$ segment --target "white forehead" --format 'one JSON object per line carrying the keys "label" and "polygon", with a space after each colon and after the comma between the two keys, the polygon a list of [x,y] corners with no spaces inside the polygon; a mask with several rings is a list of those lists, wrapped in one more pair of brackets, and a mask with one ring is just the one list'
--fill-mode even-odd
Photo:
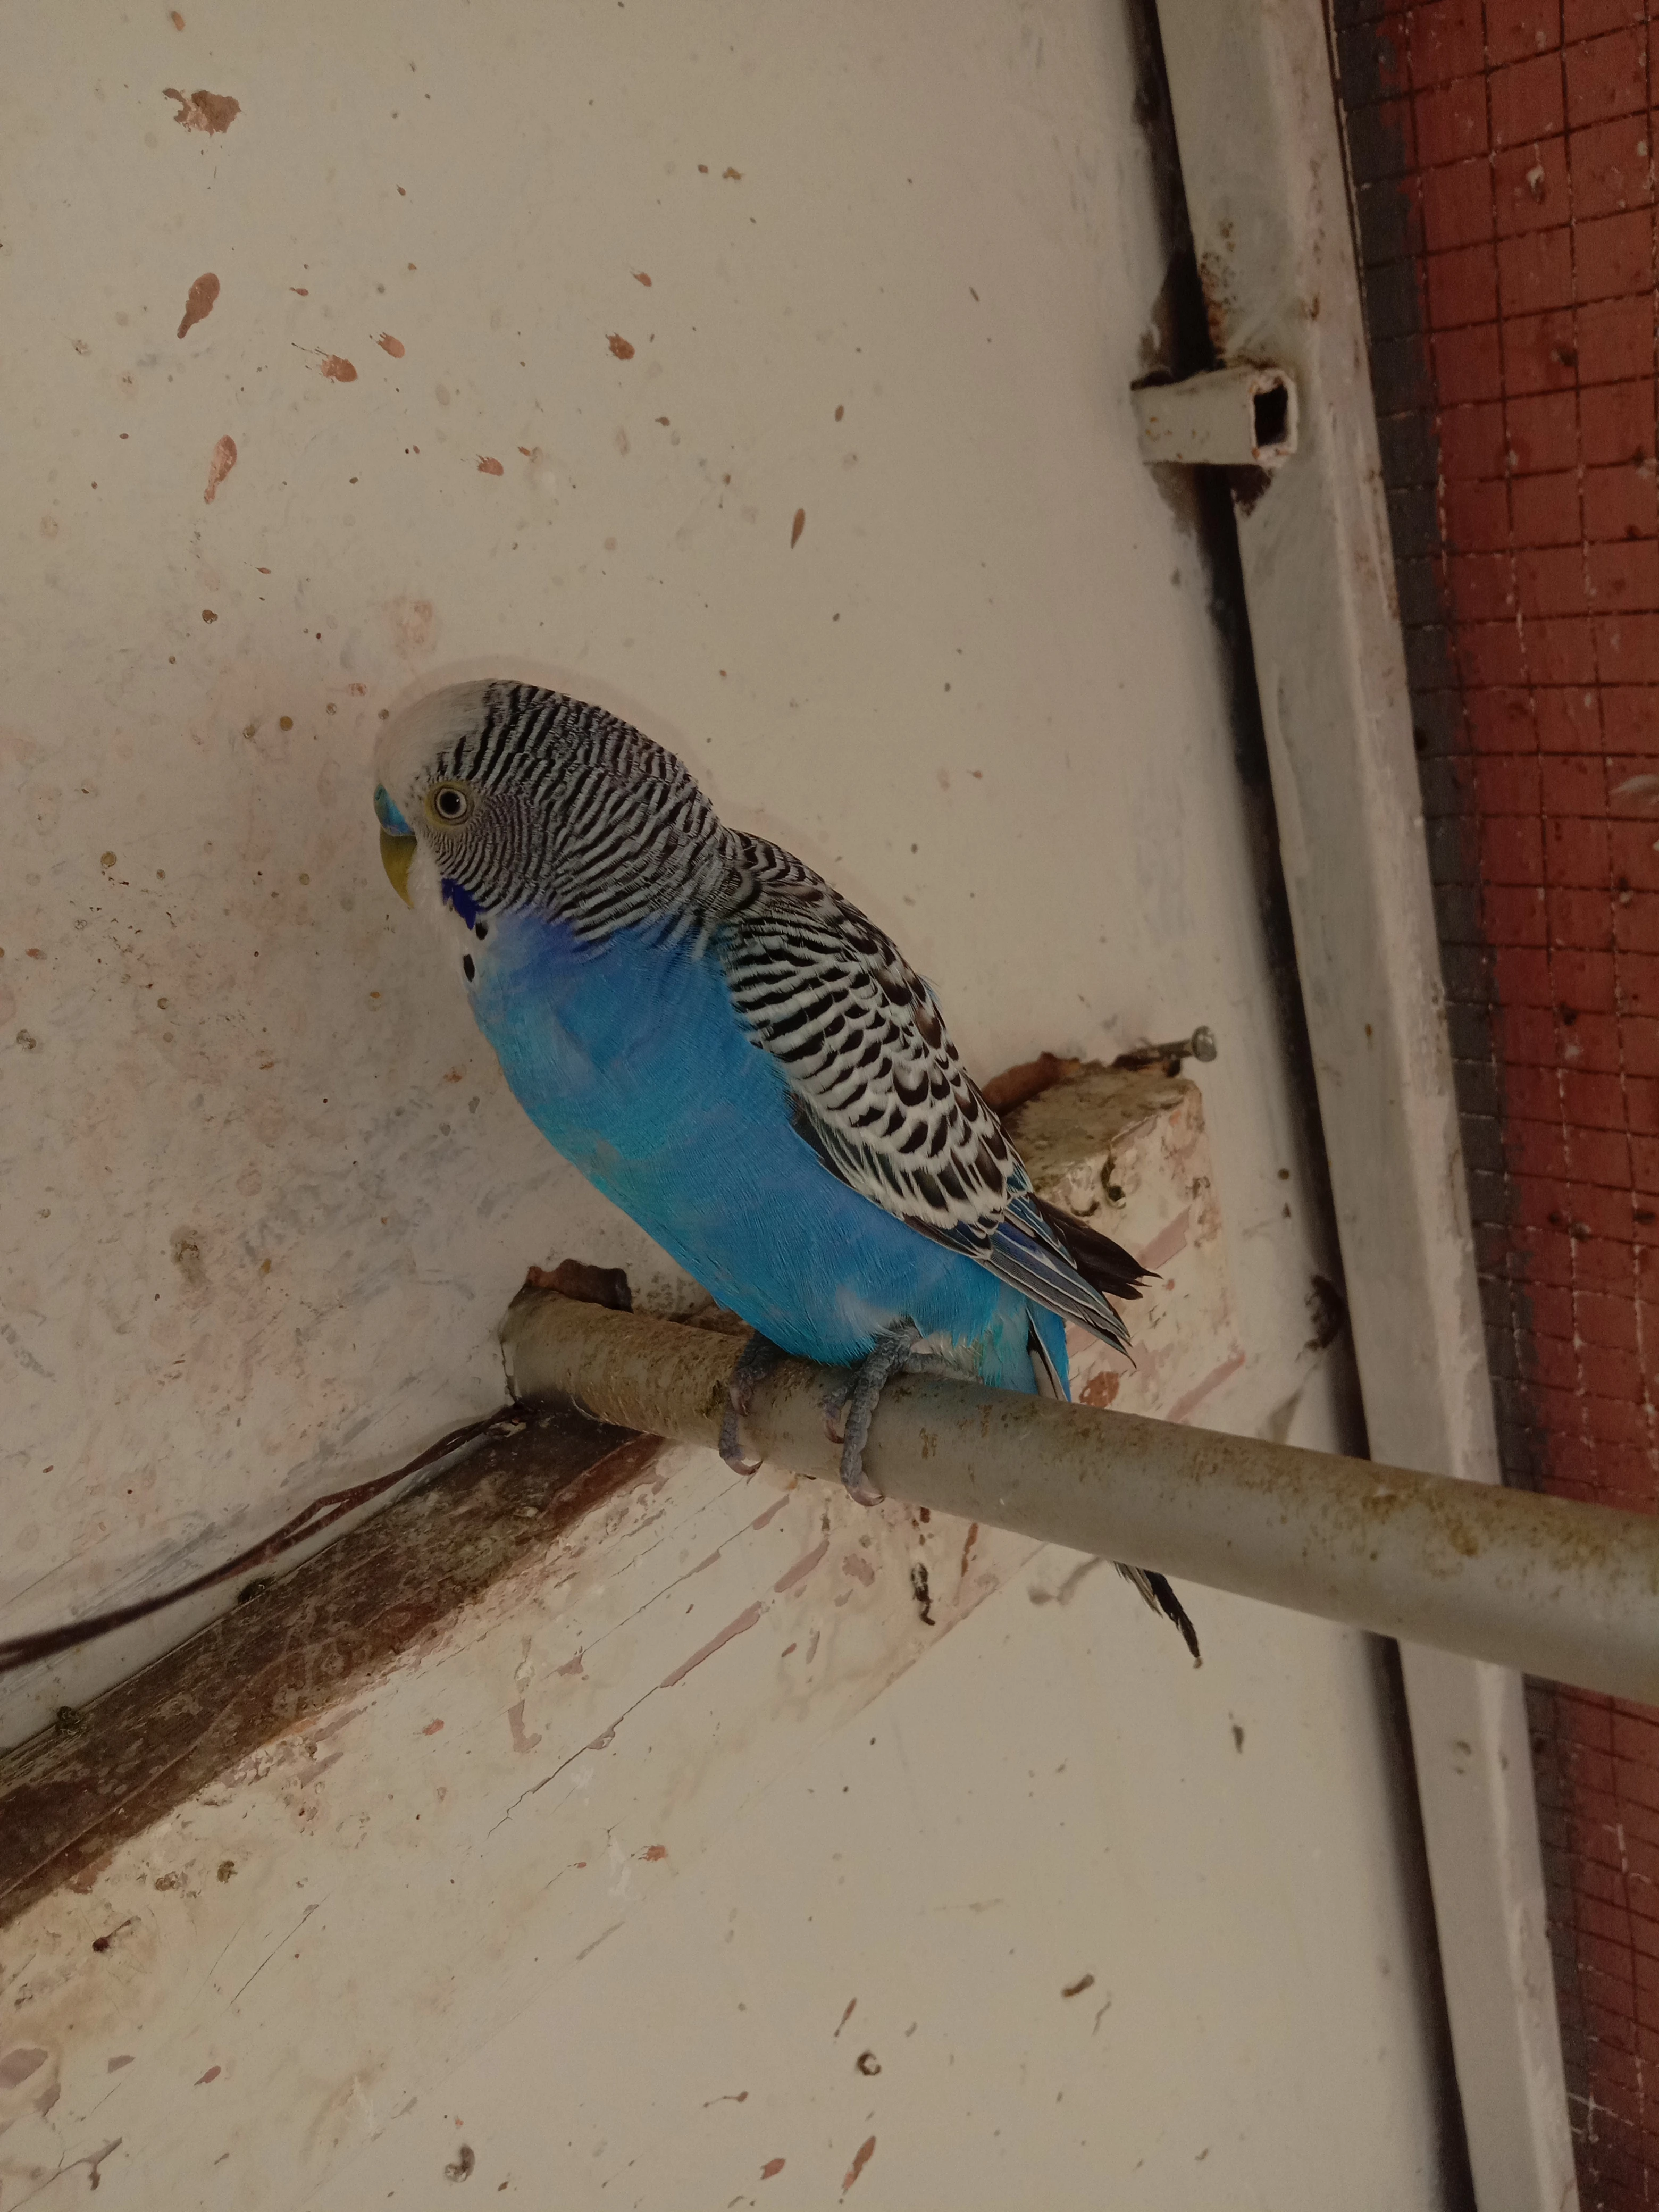
{"label": "white forehead", "polygon": [[374,764],[377,781],[396,800],[405,799],[429,771],[434,758],[459,736],[477,728],[483,717],[487,682],[475,681],[446,687],[425,695],[388,721],[381,730],[376,744]]}

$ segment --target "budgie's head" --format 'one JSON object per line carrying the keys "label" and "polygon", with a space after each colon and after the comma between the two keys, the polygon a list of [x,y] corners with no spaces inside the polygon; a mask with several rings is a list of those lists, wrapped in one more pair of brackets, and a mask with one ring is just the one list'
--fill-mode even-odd
{"label": "budgie's head", "polygon": [[696,785],[676,757],[608,712],[547,689],[501,680],[453,685],[426,696],[387,724],[377,745],[375,805],[386,873],[407,903],[442,902],[473,927],[481,915],[526,908],[565,920],[585,933],[599,934],[691,898],[725,872],[725,831]]}

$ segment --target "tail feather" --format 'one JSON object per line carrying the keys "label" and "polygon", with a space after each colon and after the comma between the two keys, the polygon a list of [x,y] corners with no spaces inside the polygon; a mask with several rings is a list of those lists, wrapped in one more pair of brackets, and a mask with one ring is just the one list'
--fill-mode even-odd
{"label": "tail feather", "polygon": [[[1192,1621],[1167,1578],[1163,1574],[1115,1561],[1118,1571],[1135,1587],[1149,1607],[1170,1620],[1181,1634],[1196,1664],[1202,1664],[1198,1638]],[[1063,1378],[1041,1340],[1036,1326],[1030,1328],[1028,1340],[1036,1395],[1066,1400],[1070,1395]]]}
{"label": "tail feather", "polygon": [[1139,1285],[1154,1278],[1124,1248],[1047,1200],[1034,1196],[1035,1206],[1050,1229],[1060,1237],[1078,1271],[1096,1291],[1121,1299],[1137,1299],[1142,1295]]}

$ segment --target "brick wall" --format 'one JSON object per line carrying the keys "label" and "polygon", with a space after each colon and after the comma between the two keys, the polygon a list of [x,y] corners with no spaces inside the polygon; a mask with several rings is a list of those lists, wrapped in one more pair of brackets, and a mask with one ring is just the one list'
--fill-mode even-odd
{"label": "brick wall", "polygon": [[[1659,532],[1655,459],[1654,56],[1644,0],[1448,0],[1429,7],[1334,0],[1334,27],[1478,1255],[1506,1478],[1643,1510],[1659,1505],[1659,1446],[1650,1379],[1659,1379]],[[1554,1953],[1581,2188],[1587,2208],[1659,2203],[1659,1713],[1537,1685],[1529,1691]]]}

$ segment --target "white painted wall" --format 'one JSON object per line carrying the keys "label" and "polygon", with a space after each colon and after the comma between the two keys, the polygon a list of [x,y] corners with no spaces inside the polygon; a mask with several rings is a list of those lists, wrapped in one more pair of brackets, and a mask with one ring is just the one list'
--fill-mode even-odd
{"label": "white painted wall", "polygon": [[[1043,1047],[1091,1054],[1212,1021],[1223,1050],[1204,1087],[1247,1366],[1205,1409],[1218,1424],[1337,1442],[1333,1377],[1305,1346],[1316,1240],[1273,1021],[1243,813],[1196,550],[1139,463],[1127,390],[1164,272],[1125,21],[1112,0],[764,9],[750,4],[225,4],[113,10],[72,0],[8,21],[0,304],[8,860],[0,884],[0,1356],[9,1362],[0,1438],[0,1618],[14,1631],[167,1582],[346,1480],[375,1470],[501,1395],[493,1329],[526,1263],[573,1251],[668,1283],[649,1249],[540,1146],[380,876],[365,771],[378,716],[419,686],[489,668],[563,674],[681,749],[731,813],[824,865],[935,980],[969,1063],[984,1073]],[[1311,1990],[1345,1913],[1353,1955],[1408,1958],[1415,1941],[1376,1809],[1390,1788],[1366,1670],[1334,1632],[1303,1628],[1294,1697],[1268,1664],[1281,1729],[1323,1747],[1270,1802],[1302,1862],[1332,1868],[1336,1917],[1276,1859],[1272,1819],[1230,1838],[1212,1789],[1112,1779],[1111,1803],[1140,1830],[1149,1899],[1181,1848],[1216,1917],[1258,1947],[1215,2001],[1233,2008],[1278,1970]],[[1430,2203],[1421,2025],[1409,2003],[1364,2057],[1365,2090],[1402,2117],[1381,2204]],[[1305,2106],[1253,2094],[1240,2075],[1226,2098],[1272,2172],[1299,2156]],[[130,1643],[13,1687],[10,1735],[132,1660]],[[1281,2082],[1329,2048],[1329,2015],[1287,1999],[1258,2031]],[[1147,1743],[1187,1746],[1183,1677],[1165,1655],[1129,1687]],[[1159,1973],[1175,1894],[1112,1911],[1125,1974]],[[1164,2073],[1200,2063],[1187,2014],[1160,2012],[1142,2030]],[[1007,1592],[981,1618],[1018,1668],[1041,1609]],[[1083,1668],[1060,1738],[1097,1740],[1109,1674]],[[240,102],[222,134],[181,128],[167,85]],[[180,340],[191,285],[211,270],[217,301]],[[1359,2044],[1318,2077],[1359,2091]],[[1241,2026],[1200,2061],[1239,2064]],[[236,465],[204,499],[221,439]],[[1032,1881],[1083,1880],[1063,1854]]]}

